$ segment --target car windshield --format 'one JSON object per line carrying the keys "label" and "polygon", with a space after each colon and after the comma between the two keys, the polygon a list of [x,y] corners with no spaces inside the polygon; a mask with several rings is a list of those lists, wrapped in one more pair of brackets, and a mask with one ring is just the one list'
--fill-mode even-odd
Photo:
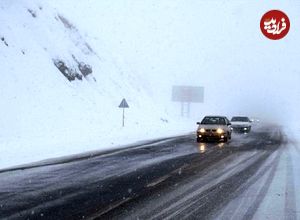
{"label": "car windshield", "polygon": [[250,122],[249,118],[247,117],[232,117],[231,121],[234,122]]}
{"label": "car windshield", "polygon": [[201,124],[205,124],[218,125],[225,125],[226,123],[225,124],[225,119],[221,117],[206,117],[202,120]]}

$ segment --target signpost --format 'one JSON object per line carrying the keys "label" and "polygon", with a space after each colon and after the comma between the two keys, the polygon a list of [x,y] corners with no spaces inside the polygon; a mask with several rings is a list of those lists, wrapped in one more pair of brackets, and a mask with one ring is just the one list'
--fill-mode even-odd
{"label": "signpost", "polygon": [[126,126],[125,125],[125,108],[129,108],[129,106],[125,98],[123,98],[119,106],[119,108],[122,108],[123,110],[122,123],[122,127]]}
{"label": "signpost", "polygon": [[190,103],[203,103],[204,101],[204,87],[192,86],[173,86],[172,89],[172,101],[175,102],[180,102],[181,104],[181,116],[184,116],[186,112],[187,117],[189,117],[190,111]]}

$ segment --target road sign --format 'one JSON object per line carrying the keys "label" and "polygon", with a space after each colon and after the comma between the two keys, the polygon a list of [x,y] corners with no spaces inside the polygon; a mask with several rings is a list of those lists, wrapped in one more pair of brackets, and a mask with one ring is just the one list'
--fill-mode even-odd
{"label": "road sign", "polygon": [[125,98],[124,97],[119,106],[119,108],[129,108],[129,106]]}
{"label": "road sign", "polygon": [[129,108],[129,106],[125,98],[123,98],[119,106],[119,108],[122,108],[123,109],[122,120],[122,125],[124,128],[125,124],[125,108]]}

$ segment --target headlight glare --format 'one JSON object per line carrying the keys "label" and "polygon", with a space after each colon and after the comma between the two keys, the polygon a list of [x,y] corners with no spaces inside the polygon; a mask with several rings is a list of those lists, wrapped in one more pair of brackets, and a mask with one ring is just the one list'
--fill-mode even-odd
{"label": "headlight glare", "polygon": [[224,130],[220,128],[218,128],[217,131],[218,134],[220,134],[224,133]]}
{"label": "headlight glare", "polygon": [[205,131],[205,129],[204,128],[200,128],[199,132],[202,133],[206,132]]}

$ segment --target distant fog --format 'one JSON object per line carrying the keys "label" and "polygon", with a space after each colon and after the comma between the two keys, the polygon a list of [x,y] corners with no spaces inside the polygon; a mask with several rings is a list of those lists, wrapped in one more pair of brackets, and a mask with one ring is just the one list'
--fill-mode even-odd
{"label": "distant fog", "polygon": [[[180,107],[178,103],[171,103],[171,85],[205,86],[205,103],[192,105],[192,117],[199,118],[206,114],[248,115],[266,120],[276,120],[289,124],[297,121],[300,104],[300,70],[299,66],[300,54],[300,1],[294,1],[198,1],[166,1],[106,1],[90,0],[95,2],[95,7],[86,9],[84,1],[56,1],[51,4],[64,4],[65,13],[94,39],[94,44],[101,40],[121,65],[128,65],[134,73],[144,80],[146,89],[157,98],[157,102],[162,102],[166,104],[166,111],[177,107],[180,113]],[[259,24],[261,16],[270,9],[279,9],[283,11],[290,17],[291,27],[289,34],[283,40],[273,41],[265,38],[260,31]],[[72,17],[72,10],[82,11],[82,17]],[[106,24],[95,28],[95,24],[99,21]]]}

